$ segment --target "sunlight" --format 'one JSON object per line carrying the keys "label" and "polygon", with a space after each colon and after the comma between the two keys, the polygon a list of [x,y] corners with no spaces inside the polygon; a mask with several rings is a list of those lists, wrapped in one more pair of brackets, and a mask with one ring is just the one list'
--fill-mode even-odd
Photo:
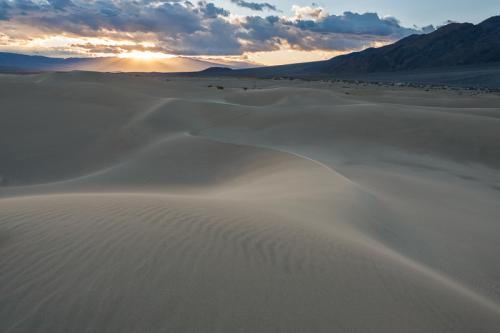
{"label": "sunlight", "polygon": [[126,58],[138,60],[147,61],[161,59],[166,59],[174,57],[175,56],[159,52],[143,51],[136,50],[132,50],[133,51],[118,54],[117,56],[121,58]]}

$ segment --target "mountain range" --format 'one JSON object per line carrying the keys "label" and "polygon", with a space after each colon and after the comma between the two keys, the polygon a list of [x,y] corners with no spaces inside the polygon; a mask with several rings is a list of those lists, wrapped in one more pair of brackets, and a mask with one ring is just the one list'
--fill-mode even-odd
{"label": "mountain range", "polygon": [[228,61],[209,61],[186,57],[177,57],[153,59],[144,60],[131,58],[108,57],[88,58],[54,58],[42,56],[36,56],[11,53],[0,53],[0,72],[29,72],[52,71],[65,71],[78,70],[87,71],[110,72],[176,72],[199,71],[215,66],[233,68],[242,68],[254,66],[256,65],[244,62]]}

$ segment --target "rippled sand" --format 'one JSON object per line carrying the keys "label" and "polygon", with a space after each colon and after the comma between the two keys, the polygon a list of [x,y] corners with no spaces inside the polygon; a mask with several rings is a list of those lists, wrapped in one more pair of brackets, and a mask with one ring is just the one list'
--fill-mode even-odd
{"label": "rippled sand", "polygon": [[500,97],[493,94],[479,96],[460,91],[425,91],[416,89],[312,82],[235,79],[194,79],[77,72],[0,77],[0,332],[500,332],[500,144]]}

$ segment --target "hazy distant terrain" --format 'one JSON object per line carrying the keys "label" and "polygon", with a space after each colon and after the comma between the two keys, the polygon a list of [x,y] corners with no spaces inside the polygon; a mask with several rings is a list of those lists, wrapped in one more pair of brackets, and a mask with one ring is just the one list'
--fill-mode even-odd
{"label": "hazy distant terrain", "polygon": [[221,78],[196,78],[75,72],[0,76],[0,332],[442,332],[500,332],[500,223],[500,98],[497,94],[340,83]]}
{"label": "hazy distant terrain", "polygon": [[76,70],[85,71],[110,72],[176,72],[199,71],[215,66],[226,66],[229,68],[244,68],[256,65],[245,62],[227,61],[207,61],[194,58],[184,57],[179,57],[152,59],[142,59],[111,57],[91,58],[55,58],[40,56],[35,56],[12,53],[4,53],[0,52],[0,72],[36,72],[59,71],[72,71]]}

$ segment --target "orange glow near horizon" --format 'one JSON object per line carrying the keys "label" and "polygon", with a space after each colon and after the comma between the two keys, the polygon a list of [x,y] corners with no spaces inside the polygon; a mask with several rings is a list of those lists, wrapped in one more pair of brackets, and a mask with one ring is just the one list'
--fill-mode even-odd
{"label": "orange glow near horizon", "polygon": [[138,60],[147,61],[162,59],[167,59],[175,57],[174,55],[158,52],[131,50],[133,51],[116,54],[118,55],[115,55],[120,58],[126,58]]}
{"label": "orange glow near horizon", "polygon": [[[357,51],[361,51],[361,49],[356,49],[340,51],[322,50],[300,50],[294,49],[289,46],[285,45],[282,49],[274,51],[245,53],[247,59],[253,62],[261,64],[266,66],[270,66],[314,61],[327,60],[337,56]],[[382,41],[376,41],[364,47],[365,48],[370,47],[374,47],[376,48],[384,46],[391,43],[390,39]]]}
{"label": "orange glow near horizon", "polygon": [[251,61],[257,63],[267,66],[279,65],[303,62],[317,61],[322,60],[326,60],[334,57],[349,52],[329,51],[325,51],[319,50],[309,51],[286,49],[281,50],[264,52],[255,52],[246,54],[247,58]]}

